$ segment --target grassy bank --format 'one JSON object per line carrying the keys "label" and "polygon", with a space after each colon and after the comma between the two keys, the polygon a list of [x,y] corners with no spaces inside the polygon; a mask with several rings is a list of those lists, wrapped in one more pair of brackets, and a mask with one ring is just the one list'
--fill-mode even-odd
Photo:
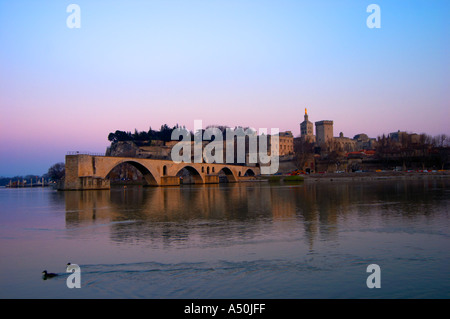
{"label": "grassy bank", "polygon": [[293,175],[291,176],[287,176],[283,178],[285,179],[282,179],[286,182],[297,182],[304,181],[304,176],[298,175]]}
{"label": "grassy bank", "polygon": [[288,182],[300,182],[304,181],[304,177],[299,175],[289,176],[277,175],[274,175],[270,176],[261,178],[264,179],[271,183]]}
{"label": "grassy bank", "polygon": [[383,172],[375,172],[353,173],[334,173],[314,174],[308,175],[305,179],[305,181],[349,181],[361,180],[368,181],[384,180],[395,179],[407,180],[422,179],[439,179],[443,178],[447,179],[450,178],[450,171],[424,172],[400,172],[387,171]]}

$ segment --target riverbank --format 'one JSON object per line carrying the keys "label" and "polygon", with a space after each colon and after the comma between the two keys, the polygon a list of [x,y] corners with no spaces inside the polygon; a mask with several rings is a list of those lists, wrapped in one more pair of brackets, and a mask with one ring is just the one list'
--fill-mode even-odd
{"label": "riverbank", "polygon": [[384,172],[364,172],[342,173],[328,173],[305,175],[304,181],[307,182],[336,181],[334,180],[345,181],[353,181],[362,180],[366,181],[387,180],[408,180],[427,179],[431,179],[450,178],[450,171],[422,172],[408,172],[386,171]]}
{"label": "riverbank", "polygon": [[280,182],[312,182],[347,181],[367,181],[390,180],[407,180],[430,179],[450,178],[450,171],[420,172],[411,172],[384,171],[380,172],[363,172],[341,173],[322,173],[292,176],[290,175],[282,175],[262,176],[252,181]]}
{"label": "riverbank", "polygon": [[268,176],[260,177],[259,179],[255,179],[252,181],[266,181],[271,183],[286,182],[303,182],[305,178],[305,175],[270,175],[272,176]]}
{"label": "riverbank", "polygon": [[19,185],[15,184],[17,185],[10,185],[0,186],[0,187],[7,188],[36,188],[49,187],[52,185],[50,184],[43,184],[45,185],[39,184],[31,184]]}

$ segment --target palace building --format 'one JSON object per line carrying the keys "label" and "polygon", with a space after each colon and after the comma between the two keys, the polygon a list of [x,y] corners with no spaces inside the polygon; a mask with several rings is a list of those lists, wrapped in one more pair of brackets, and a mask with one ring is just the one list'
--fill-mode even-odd
{"label": "palace building", "polygon": [[329,120],[321,120],[323,121],[315,122],[316,132],[316,141],[319,146],[321,146],[327,143],[332,142],[333,138],[333,121]]}
{"label": "palace building", "polygon": [[310,143],[316,142],[315,141],[315,137],[313,131],[313,127],[314,129],[313,123],[309,121],[306,107],[305,110],[304,120],[300,125],[301,139]]}
{"label": "palace building", "polygon": [[[357,135],[353,138],[344,137],[343,133],[341,132],[338,137],[334,137],[333,128],[333,120],[324,120],[318,121],[313,124],[308,118],[307,109],[305,109],[304,121],[300,125],[300,140],[303,142],[313,143],[319,147],[326,147],[330,150],[351,151],[362,149],[372,149],[375,145],[375,139],[369,137],[363,133]],[[315,136],[313,129],[315,125]]]}

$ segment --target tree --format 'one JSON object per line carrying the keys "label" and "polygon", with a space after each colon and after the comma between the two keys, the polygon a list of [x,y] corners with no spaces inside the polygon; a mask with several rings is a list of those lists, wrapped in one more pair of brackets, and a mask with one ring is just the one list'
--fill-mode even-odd
{"label": "tree", "polygon": [[65,177],[65,164],[61,162],[55,164],[50,167],[47,173],[48,178],[54,181],[58,181]]}
{"label": "tree", "polygon": [[419,135],[419,143],[418,147],[419,151],[419,157],[422,164],[422,169],[425,169],[426,164],[429,162],[429,151],[431,147],[432,138],[431,136],[424,133],[423,133]]}
{"label": "tree", "polygon": [[444,170],[445,166],[449,160],[450,158],[450,148],[448,147],[439,147],[438,150],[438,159],[440,166],[441,169]]}
{"label": "tree", "polygon": [[113,133],[109,133],[108,138],[109,141],[112,142],[117,142],[117,139],[115,134]]}
{"label": "tree", "polygon": [[172,128],[171,128],[166,124],[162,125],[161,124],[160,133],[159,131],[159,136],[160,140],[164,141],[166,142],[171,140],[172,131],[176,128],[175,126]]}
{"label": "tree", "polygon": [[444,147],[449,146],[450,140],[450,136],[444,134],[440,134],[436,136],[435,135],[432,139],[432,142],[433,146],[438,147]]}
{"label": "tree", "polygon": [[437,159],[437,163],[440,167],[443,170],[445,166],[449,160],[450,156],[450,136],[444,134],[440,134],[438,135],[433,137],[432,140],[433,152],[435,155]]}
{"label": "tree", "polygon": [[303,170],[305,166],[307,166],[308,161],[314,153],[314,143],[311,143],[303,139],[299,140],[294,140],[294,154],[295,152],[294,162],[297,168]]}
{"label": "tree", "polygon": [[328,153],[326,158],[327,162],[327,170],[328,172],[328,167],[335,165],[337,171],[340,164],[339,157],[340,157],[338,152],[334,150],[329,153]]}
{"label": "tree", "polygon": [[132,136],[131,132],[126,132],[118,130],[116,130],[115,133],[110,133],[108,136],[108,140],[112,142],[123,141],[128,141],[132,140]]}

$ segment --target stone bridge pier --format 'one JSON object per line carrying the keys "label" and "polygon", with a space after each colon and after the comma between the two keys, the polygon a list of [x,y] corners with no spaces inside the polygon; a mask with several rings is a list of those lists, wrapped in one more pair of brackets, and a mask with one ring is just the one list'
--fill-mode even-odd
{"label": "stone bridge pier", "polygon": [[259,167],[219,164],[197,163],[178,163],[168,160],[162,160],[138,158],[126,157],[114,157],[78,154],[74,155],[66,155],[65,164],[65,178],[63,183],[59,187],[60,190],[79,190],[102,189],[110,189],[109,173],[117,166],[123,163],[127,163],[138,169],[142,174],[147,184],[151,186],[176,186],[180,185],[180,178],[178,175],[182,169],[188,170],[193,178],[194,184],[202,184],[219,183],[219,173],[223,173],[229,182],[238,182],[251,176],[259,175],[260,171]]}

